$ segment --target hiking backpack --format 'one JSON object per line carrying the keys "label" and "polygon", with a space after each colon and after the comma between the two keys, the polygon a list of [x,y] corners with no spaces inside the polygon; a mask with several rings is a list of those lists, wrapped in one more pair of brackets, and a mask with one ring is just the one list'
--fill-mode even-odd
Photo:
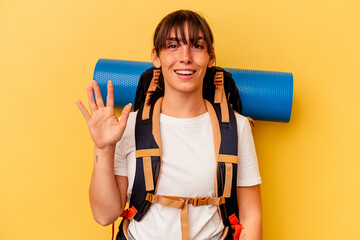
{"label": "hiking backpack", "polygon": [[204,205],[216,205],[225,226],[224,234],[222,239],[238,239],[241,231],[241,226],[238,221],[237,182],[238,142],[236,120],[234,111],[241,113],[241,103],[238,90],[230,73],[219,67],[208,68],[205,75],[203,85],[203,96],[205,100],[205,104],[210,116],[212,126],[217,167],[216,172],[215,197],[200,197],[192,198],[156,195],[156,189],[161,171],[161,160],[160,117],[160,110],[164,88],[158,81],[162,77],[161,70],[153,67],[141,74],[134,103],[134,109],[137,113],[135,128],[136,158],[136,172],[128,209],[123,212],[122,216],[124,218],[119,227],[119,232],[116,239],[128,239],[126,230],[130,220],[141,221],[153,203],[159,203],[166,206],[181,209],[181,225],[182,239],[188,239],[187,205],[199,206]]}

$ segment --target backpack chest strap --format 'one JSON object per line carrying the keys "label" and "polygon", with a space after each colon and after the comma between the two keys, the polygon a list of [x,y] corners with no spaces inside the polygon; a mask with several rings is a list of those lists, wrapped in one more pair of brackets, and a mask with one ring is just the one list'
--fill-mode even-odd
{"label": "backpack chest strap", "polygon": [[181,220],[181,224],[182,240],[188,240],[189,236],[188,213],[187,215],[188,204],[192,204],[194,207],[205,205],[212,205],[219,206],[225,203],[225,197],[199,197],[191,198],[187,197],[169,196],[159,195],[155,195],[148,193],[146,197],[146,200],[152,203],[157,203],[161,205],[178,209],[181,209],[180,220]]}

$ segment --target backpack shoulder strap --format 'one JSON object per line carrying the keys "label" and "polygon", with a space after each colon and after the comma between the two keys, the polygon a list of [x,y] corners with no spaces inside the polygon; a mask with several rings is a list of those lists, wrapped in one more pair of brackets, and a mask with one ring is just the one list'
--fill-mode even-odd
{"label": "backpack shoulder strap", "polygon": [[[224,222],[224,224],[229,226],[229,217],[234,214],[238,216],[237,188],[237,175],[238,153],[238,144],[237,127],[235,115],[230,106],[228,106],[229,118],[229,122],[219,122],[220,127],[221,141],[219,152],[219,157],[217,160],[217,175],[216,179],[217,191],[218,197],[225,196],[225,204],[219,206],[220,214]],[[218,116],[221,114],[219,110],[220,108],[215,105],[214,108]]]}
{"label": "backpack shoulder strap", "polygon": [[216,191],[217,197],[225,197],[225,204],[219,205],[219,212],[225,225],[230,226],[229,217],[234,214],[238,217],[237,188],[237,175],[238,153],[238,142],[237,127],[235,113],[229,105],[225,94],[224,79],[224,72],[216,72],[214,80],[215,89],[213,103],[211,104],[207,102],[209,114],[212,122],[216,157],[217,164],[216,183]]}
{"label": "backpack shoulder strap", "polygon": [[[147,194],[154,194],[158,181],[161,165],[161,144],[159,124],[160,110],[162,99],[161,97],[154,105],[150,106],[145,102],[140,108],[137,115],[135,127],[136,158],[136,170],[132,193],[130,200],[130,208],[134,207],[137,211],[133,218],[137,221],[140,221],[144,216],[152,203],[146,199]],[[155,83],[159,75],[154,71],[152,82],[150,84],[150,88],[157,87]]]}

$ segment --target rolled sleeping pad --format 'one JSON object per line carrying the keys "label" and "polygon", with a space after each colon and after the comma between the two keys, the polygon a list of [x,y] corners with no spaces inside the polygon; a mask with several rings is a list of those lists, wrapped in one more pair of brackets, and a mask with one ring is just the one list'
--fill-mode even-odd
{"label": "rolled sleeping pad", "polygon": [[[283,122],[289,122],[292,108],[293,88],[293,73],[253,70],[238,69],[232,68],[224,68],[226,71],[230,72],[238,88],[242,105],[242,115],[250,117],[256,120]],[[99,85],[104,102],[106,101],[107,91],[107,84],[108,80],[112,81],[114,88],[114,103],[115,107],[122,107],[129,103],[134,101],[139,78],[144,71],[153,66],[151,62],[144,62],[108,59],[99,59],[95,67],[93,78]]]}

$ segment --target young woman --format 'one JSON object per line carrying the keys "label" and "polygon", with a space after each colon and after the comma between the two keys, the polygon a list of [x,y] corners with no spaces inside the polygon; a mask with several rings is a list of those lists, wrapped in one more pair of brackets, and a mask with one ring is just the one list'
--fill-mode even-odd
{"label": "young woman", "polygon": [[[212,32],[205,20],[194,11],[180,10],[167,15],[159,24],[155,30],[152,57],[154,66],[161,69],[163,89],[163,96],[160,111],[160,130],[162,146],[162,156],[161,175],[155,192],[160,195],[171,196],[180,196],[188,198],[209,196],[215,197],[215,155],[211,123],[207,107],[203,97],[203,83],[206,70],[214,64],[215,57]],[[132,195],[136,164],[135,153],[135,125],[137,112],[130,112],[131,104],[125,106],[119,119],[114,114],[113,84],[108,82],[107,106],[104,106],[98,84],[94,80],[87,90],[91,115],[80,101],[76,102],[86,120],[92,138],[95,144],[94,157],[94,167],[90,187],[90,203],[95,220],[103,225],[111,224],[121,215],[127,201]],[[243,228],[239,239],[254,240],[262,239],[262,216],[259,184],[261,183],[250,124],[246,118],[236,113],[238,140],[237,194],[240,222]],[[127,232],[130,239],[182,239],[181,210],[154,202],[141,221],[130,221]],[[193,206],[189,204],[187,209],[188,233],[189,239],[220,239],[225,229],[218,211],[218,207],[214,205]]]}

